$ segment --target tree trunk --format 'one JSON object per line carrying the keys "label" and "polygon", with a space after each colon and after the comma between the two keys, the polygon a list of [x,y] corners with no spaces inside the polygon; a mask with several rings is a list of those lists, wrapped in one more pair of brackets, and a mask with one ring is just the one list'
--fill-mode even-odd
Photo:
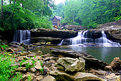
{"label": "tree trunk", "polygon": [[11,5],[11,0],[9,2]]}
{"label": "tree trunk", "polygon": [[16,4],[16,0],[14,0],[14,6]]}
{"label": "tree trunk", "polygon": [[3,0],[1,0],[1,20],[3,20]]}

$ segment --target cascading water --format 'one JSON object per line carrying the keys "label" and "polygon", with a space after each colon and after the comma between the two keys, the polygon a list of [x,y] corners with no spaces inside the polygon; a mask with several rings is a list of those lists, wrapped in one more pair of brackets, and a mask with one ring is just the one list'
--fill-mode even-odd
{"label": "cascading water", "polygon": [[31,39],[31,35],[29,30],[16,30],[14,34],[14,37],[13,42],[17,42],[26,44],[30,44],[31,42],[30,37]]}
{"label": "cascading water", "polygon": [[88,32],[89,31],[82,31],[77,33],[79,34],[76,36],[76,37],[64,40],[63,39],[59,45],[67,45],[65,44],[71,45],[84,46],[82,47],[93,46],[106,47],[120,47],[121,45],[118,43],[112,41],[108,39],[107,39],[106,35],[104,31],[101,31],[102,36],[101,37],[96,39],[90,38],[87,36]]}

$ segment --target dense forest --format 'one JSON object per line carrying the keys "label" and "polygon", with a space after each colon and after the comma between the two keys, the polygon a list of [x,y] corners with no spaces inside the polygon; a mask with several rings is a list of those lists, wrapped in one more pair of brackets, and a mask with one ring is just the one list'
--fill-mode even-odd
{"label": "dense forest", "polygon": [[50,28],[52,27],[52,23],[49,21],[47,20],[49,20],[49,16],[53,15],[52,14],[51,7],[52,9],[54,4],[53,1],[49,0],[35,0],[37,1],[33,0],[8,0],[4,1],[6,0],[2,0],[0,1],[1,3],[1,10],[0,8],[1,13],[0,26],[0,30],[4,31],[2,30],[17,29],[25,29],[40,28]]}
{"label": "dense forest", "polygon": [[56,10],[54,10],[54,15],[57,15],[63,17],[62,23],[64,24],[68,24],[81,25],[89,28],[93,28],[97,27],[98,24],[103,24],[109,22],[116,21],[121,19],[121,0],[66,0],[65,4],[60,4],[56,6]]}

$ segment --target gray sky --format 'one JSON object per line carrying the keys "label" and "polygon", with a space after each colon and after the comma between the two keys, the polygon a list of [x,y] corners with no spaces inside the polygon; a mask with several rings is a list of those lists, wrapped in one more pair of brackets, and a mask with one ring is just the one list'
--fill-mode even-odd
{"label": "gray sky", "polygon": [[65,0],[55,0],[55,4],[63,3]]}

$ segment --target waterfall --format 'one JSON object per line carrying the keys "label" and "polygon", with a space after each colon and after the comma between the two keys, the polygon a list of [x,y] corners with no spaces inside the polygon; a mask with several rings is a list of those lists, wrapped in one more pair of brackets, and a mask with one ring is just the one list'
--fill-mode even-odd
{"label": "waterfall", "polygon": [[31,39],[31,35],[29,30],[16,30],[14,34],[13,42],[17,42],[26,44],[30,44],[31,42],[30,37]]}
{"label": "waterfall", "polygon": [[120,47],[121,45],[118,43],[112,41],[108,39],[104,31],[101,31],[102,36],[99,38],[93,39],[95,38],[91,38],[87,36],[88,32],[89,31],[82,31],[77,33],[79,34],[77,36],[73,38],[67,39],[62,40],[60,44],[58,45],[76,45],[85,47],[90,46],[94,46],[101,47],[99,46],[104,47]]}

